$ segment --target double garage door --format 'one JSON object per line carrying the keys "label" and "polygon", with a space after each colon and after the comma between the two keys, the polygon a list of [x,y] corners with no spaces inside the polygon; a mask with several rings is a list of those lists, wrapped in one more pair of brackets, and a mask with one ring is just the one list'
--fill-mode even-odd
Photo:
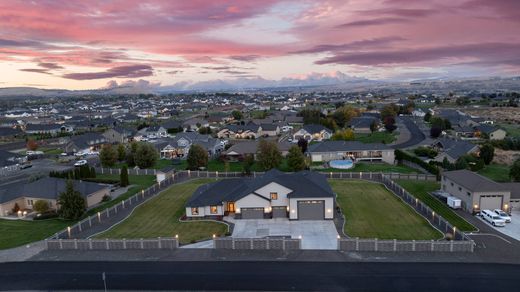
{"label": "double garage door", "polygon": [[264,208],[241,208],[242,219],[263,219],[264,217]]}
{"label": "double garage door", "polygon": [[325,204],[323,200],[308,200],[306,201],[298,201],[298,220],[323,220],[325,217]]}
{"label": "double garage door", "polygon": [[502,209],[503,196],[480,196],[480,209],[483,210],[487,209],[491,210],[498,209]]}

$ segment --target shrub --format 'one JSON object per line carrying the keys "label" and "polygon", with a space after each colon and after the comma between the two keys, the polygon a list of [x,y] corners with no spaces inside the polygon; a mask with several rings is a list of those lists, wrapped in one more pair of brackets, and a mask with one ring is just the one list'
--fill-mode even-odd
{"label": "shrub", "polygon": [[53,210],[52,211],[48,211],[44,213],[42,213],[33,218],[33,220],[43,220],[47,219],[56,218],[59,216],[57,212]]}
{"label": "shrub", "polygon": [[396,149],[394,153],[397,160],[400,161],[404,160],[412,162],[420,166],[432,174],[437,175],[435,176],[439,177],[440,173],[438,166],[436,166],[433,162],[429,163],[427,163],[419,158],[415,156],[409,154],[401,150],[397,149]]}
{"label": "shrub", "polygon": [[107,202],[113,199],[112,198],[112,197],[108,195],[104,195],[102,198],[101,202]]}
{"label": "shrub", "polygon": [[49,205],[47,201],[43,200],[38,200],[34,203],[33,208],[33,210],[39,213],[44,213],[48,211],[49,209]]}

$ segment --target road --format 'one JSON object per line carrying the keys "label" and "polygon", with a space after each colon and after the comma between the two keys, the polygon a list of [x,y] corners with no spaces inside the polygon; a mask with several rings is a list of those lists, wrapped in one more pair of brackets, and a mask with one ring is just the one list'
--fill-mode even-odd
{"label": "road", "polygon": [[74,289],[103,290],[102,273],[105,271],[107,290],[214,290],[227,291],[231,290],[282,291],[357,291],[361,290],[382,291],[489,291],[490,287],[497,291],[514,291],[520,271],[519,265],[482,264],[402,263],[342,263],[270,262],[223,262],[25,262],[4,264],[0,264],[0,290],[70,290]]}
{"label": "road", "polygon": [[393,145],[391,146],[395,149],[403,149],[412,147],[417,145],[424,141],[426,137],[424,133],[415,123],[412,117],[403,116],[399,116],[401,117],[398,117],[406,127],[410,133],[410,137],[408,141],[399,144]]}

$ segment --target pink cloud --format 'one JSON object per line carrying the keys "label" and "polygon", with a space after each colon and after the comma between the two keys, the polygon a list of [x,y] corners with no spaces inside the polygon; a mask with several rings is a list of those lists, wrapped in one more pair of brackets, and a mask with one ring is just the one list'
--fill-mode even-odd
{"label": "pink cloud", "polygon": [[153,67],[146,65],[132,65],[130,66],[126,66],[114,67],[102,72],[84,73],[72,73],[64,74],[62,77],[67,79],[82,80],[107,79],[105,78],[135,78],[151,76],[153,75]]}

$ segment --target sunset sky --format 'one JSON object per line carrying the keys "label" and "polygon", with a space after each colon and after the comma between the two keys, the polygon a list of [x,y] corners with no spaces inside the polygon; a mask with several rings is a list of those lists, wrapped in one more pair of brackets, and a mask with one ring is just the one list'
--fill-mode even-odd
{"label": "sunset sky", "polygon": [[88,89],[140,82],[144,84],[163,85],[219,79],[258,78],[277,80],[284,78],[307,78],[311,76],[329,76],[338,71],[351,76],[385,80],[403,80],[445,77],[500,76],[520,75],[520,0],[388,0],[286,1],[264,0],[249,1],[199,0],[153,1],[131,0],[92,1],[50,0],[0,0],[0,87],[27,86],[46,88]]}

